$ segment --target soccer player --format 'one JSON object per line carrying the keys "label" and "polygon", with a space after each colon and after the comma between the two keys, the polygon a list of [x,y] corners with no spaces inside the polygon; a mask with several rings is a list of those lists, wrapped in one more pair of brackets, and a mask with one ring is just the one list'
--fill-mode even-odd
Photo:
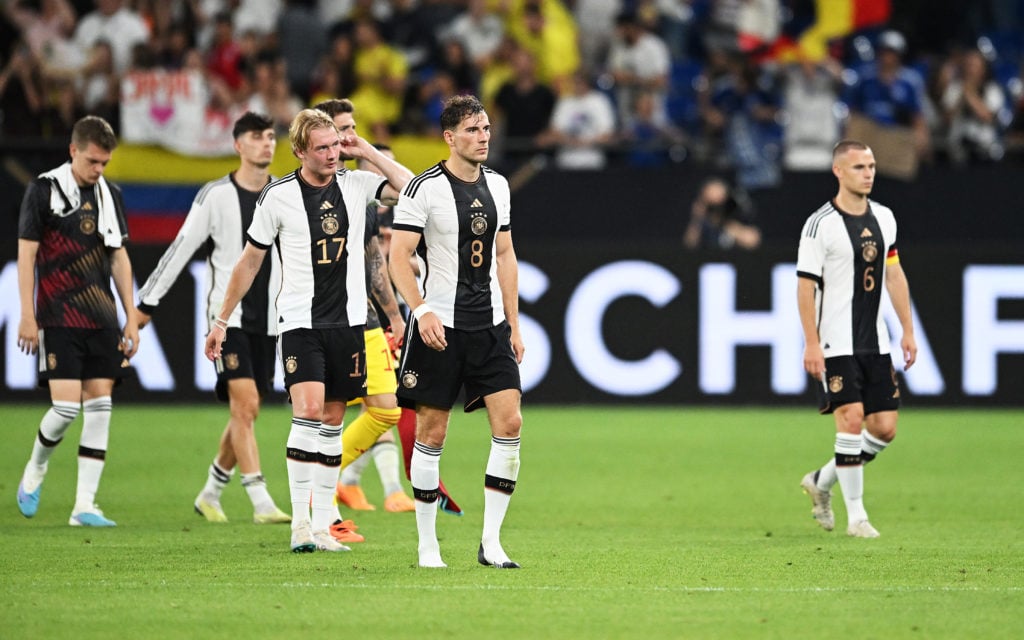
{"label": "soccer player", "polygon": [[[258,200],[245,246],[228,283],[222,307],[205,342],[205,353],[211,361],[221,357],[229,316],[251,286],[267,251],[276,243],[281,255],[283,280],[276,306],[279,335],[279,352],[284,365],[285,383],[292,405],[292,419],[286,454],[292,507],[291,550],[297,552],[349,550],[330,535],[329,528],[337,513],[333,501],[342,452],[341,427],[347,400],[361,396],[366,382],[364,328],[366,321],[366,286],[364,252],[366,204],[375,201],[394,202],[412,174],[354,134],[339,135],[330,117],[319,110],[305,109],[291,123],[289,134],[292,151],[302,164],[291,174],[266,186]],[[346,169],[339,162],[342,157],[369,158],[386,176]]]}
{"label": "soccer player", "polygon": [[[261,468],[254,424],[259,412],[261,398],[272,389],[275,364],[276,320],[272,303],[280,289],[280,265],[273,247],[259,267],[252,286],[229,318],[222,354],[215,362],[217,375],[216,394],[218,400],[229,402],[229,419],[221,437],[218,452],[209,468],[207,482],[194,501],[194,510],[211,522],[228,522],[219,500],[237,465],[254,510],[253,521],[258,524],[290,523],[290,516],[279,509],[268,492]],[[273,158],[276,142],[273,121],[265,115],[247,112],[236,121],[233,128],[234,146],[241,160],[238,169],[219,179],[208,183],[199,191],[179,232],[140,291],[137,311],[140,327],[145,326],[196,250],[209,240],[213,246],[208,259],[207,322],[212,325],[215,314],[220,308],[231,271],[240,256],[260,192],[272,179],[268,169]]]}
{"label": "soccer player", "polygon": [[[445,568],[436,534],[439,465],[452,407],[461,388],[465,387],[467,413],[486,405],[493,438],[484,478],[484,520],[478,562],[500,568],[519,568],[504,551],[499,534],[515,486],[520,463],[521,397],[520,364],[525,350],[519,328],[517,263],[510,231],[510,195],[507,180],[486,167],[491,129],[487,113],[477,97],[462,95],[447,100],[439,120],[450,156],[408,182],[396,206],[389,266],[395,286],[412,311],[413,320],[407,333],[400,371],[399,401],[405,406],[414,406],[417,413],[416,439],[411,464],[411,476],[416,508],[419,566]],[[421,294],[410,259],[415,255],[424,278]]]}
{"label": "soccer player", "polygon": [[890,355],[890,338],[881,311],[881,285],[885,286],[902,327],[901,348],[905,371],[913,365],[917,355],[908,283],[901,266],[896,246],[897,226],[892,210],[869,198],[877,168],[871,149],[858,141],[843,140],[833,148],[833,172],[838,181],[838,194],[809,217],[803,228],[798,251],[798,308],[805,339],[804,368],[823,389],[821,412],[834,414],[836,429],[834,456],[820,469],[806,474],[800,484],[812,500],[812,515],[826,531],[834,528],[830,489],[838,479],[847,510],[849,536],[865,538],[879,537],[878,531],[870,524],[863,502],[863,464],[875,458],[895,438],[900,391]]}
{"label": "soccer player", "polygon": [[[116,523],[105,516],[95,503],[108,445],[113,386],[120,381],[140,343],[133,299],[131,263],[125,246],[127,231],[121,190],[102,176],[118,142],[112,129],[104,119],[89,115],[74,123],[69,150],[71,160],[33,180],[25,192],[19,215],[18,277],[21,312],[17,342],[21,352],[38,355],[40,385],[48,385],[52,406],[42,418],[30,457],[17,490],[17,504],[24,517],[34,517],[39,506],[41,490],[50,457],[81,410],[84,415],[78,451],[78,472],[76,498],[69,522],[70,526],[113,527]],[[109,284],[112,278],[126,316],[124,328],[119,328],[115,300]]]}
{"label": "soccer player", "polygon": [[[385,490],[385,509],[394,512],[413,511],[413,502],[402,489],[398,474],[397,448],[390,430],[398,421],[400,414],[395,393],[396,383],[393,351],[398,341],[388,340],[373,302],[374,298],[388,317],[390,333],[399,335],[398,342],[404,334],[405,322],[395,298],[378,238],[379,230],[376,204],[367,206],[366,217],[367,221],[365,247],[367,287],[373,298],[367,298],[367,322],[365,330],[367,381],[364,396],[348,404],[363,404],[363,411],[342,433],[343,448],[340,479],[335,490],[338,502],[356,510],[374,510],[375,506],[368,502],[359,483],[361,473],[370,460],[364,453],[370,453],[376,464]],[[355,134],[354,104],[349,99],[331,99],[313,107],[330,115],[339,133]],[[384,175],[372,162],[364,158],[358,160],[358,169]],[[340,525],[330,529],[337,539],[344,541],[347,534]],[[378,151],[390,159],[395,159],[390,149],[377,146]]]}

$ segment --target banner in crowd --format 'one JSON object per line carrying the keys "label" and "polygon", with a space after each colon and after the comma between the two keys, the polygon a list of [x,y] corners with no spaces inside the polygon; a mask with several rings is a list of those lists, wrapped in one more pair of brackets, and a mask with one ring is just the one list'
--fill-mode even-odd
{"label": "banner in crowd", "polygon": [[157,145],[184,155],[208,157],[234,155],[232,131],[233,123],[241,111],[220,111],[209,108],[210,91],[201,72],[194,70],[176,70],[155,69],[129,72],[121,82],[121,133],[123,141],[133,144]]}
{"label": "banner in crowd", "polygon": [[[520,323],[527,352],[521,368],[526,403],[592,403],[802,405],[814,410],[814,386],[802,367],[803,341],[796,304],[795,251],[720,254],[713,259],[679,251],[650,250],[639,256],[635,250],[556,243],[524,243],[519,247]],[[901,251],[912,294],[918,361],[905,373],[899,360],[899,323],[891,307],[885,307],[906,405],[1022,405],[1024,401],[1024,267],[1019,253],[913,246]],[[132,361],[134,375],[116,393],[124,401],[213,401],[214,367],[203,355],[206,264],[198,259],[180,277],[141,336],[141,349]],[[36,387],[35,360],[17,350],[18,304],[16,262],[10,261],[0,267],[0,330],[4,333],[0,394],[3,399],[45,399],[45,393]],[[132,256],[137,278],[144,279],[155,267],[163,250],[158,247],[135,247]]]}

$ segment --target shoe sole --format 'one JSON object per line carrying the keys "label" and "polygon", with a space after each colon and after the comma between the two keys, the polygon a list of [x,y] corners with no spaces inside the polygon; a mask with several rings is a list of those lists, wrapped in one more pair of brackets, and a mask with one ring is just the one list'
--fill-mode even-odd
{"label": "shoe sole", "polygon": [[312,553],[316,551],[316,544],[312,542],[291,546],[291,553]]}
{"label": "shoe sole", "polygon": [[801,481],[800,486],[804,494],[808,496],[812,501],[812,518],[824,530],[830,532],[834,530],[834,519],[830,524],[827,520],[823,522],[814,512],[814,510],[817,506],[814,500],[812,491],[818,491],[817,487],[812,484],[810,488],[806,482],[807,478],[806,475]]}

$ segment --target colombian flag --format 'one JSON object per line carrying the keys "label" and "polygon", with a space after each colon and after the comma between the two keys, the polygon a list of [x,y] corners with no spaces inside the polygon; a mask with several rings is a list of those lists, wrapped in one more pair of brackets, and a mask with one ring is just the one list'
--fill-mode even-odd
{"label": "colombian flag", "polygon": [[[771,43],[760,42],[749,34],[739,34],[740,49],[750,52],[761,51],[764,58],[772,58],[785,62],[800,60],[818,61],[828,56],[828,45],[830,41],[860,30],[885,24],[891,16],[891,0],[813,0],[813,4],[807,3],[795,3],[793,18],[783,28],[785,33]],[[808,5],[801,9],[801,5]]]}

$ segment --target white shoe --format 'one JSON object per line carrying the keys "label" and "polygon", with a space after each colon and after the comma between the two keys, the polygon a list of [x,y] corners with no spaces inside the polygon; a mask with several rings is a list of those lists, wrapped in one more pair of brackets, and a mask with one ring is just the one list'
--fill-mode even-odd
{"label": "white shoe", "polygon": [[254,512],[253,521],[256,524],[282,524],[291,522],[291,516],[283,512],[276,505],[272,505],[269,509]]}
{"label": "white shoe", "polygon": [[102,527],[115,527],[117,523],[104,516],[103,512],[95,504],[90,507],[85,509],[73,511],[69,521],[69,526]]}
{"label": "white shoe", "polygon": [[317,550],[328,552],[343,552],[350,551],[351,548],[339,542],[326,530],[322,530],[313,533],[313,537]]}
{"label": "white shoe", "polygon": [[311,553],[315,551],[317,546],[312,534],[309,521],[305,521],[293,526],[291,538],[291,551],[294,553]]}
{"label": "white shoe", "polygon": [[831,491],[821,491],[817,486],[814,477],[813,471],[805,475],[802,479],[800,485],[805,493],[812,499],[812,516],[818,523],[821,527],[827,531],[832,531],[835,525],[834,516],[831,505]]}
{"label": "white shoe", "polygon": [[218,499],[205,493],[200,493],[194,502],[194,511],[198,514],[204,517],[207,521],[217,523],[227,523],[228,519],[221,506]]}
{"label": "white shoe", "polygon": [[860,538],[876,538],[880,537],[880,533],[866,520],[863,520],[850,524],[847,529],[847,535]]}

